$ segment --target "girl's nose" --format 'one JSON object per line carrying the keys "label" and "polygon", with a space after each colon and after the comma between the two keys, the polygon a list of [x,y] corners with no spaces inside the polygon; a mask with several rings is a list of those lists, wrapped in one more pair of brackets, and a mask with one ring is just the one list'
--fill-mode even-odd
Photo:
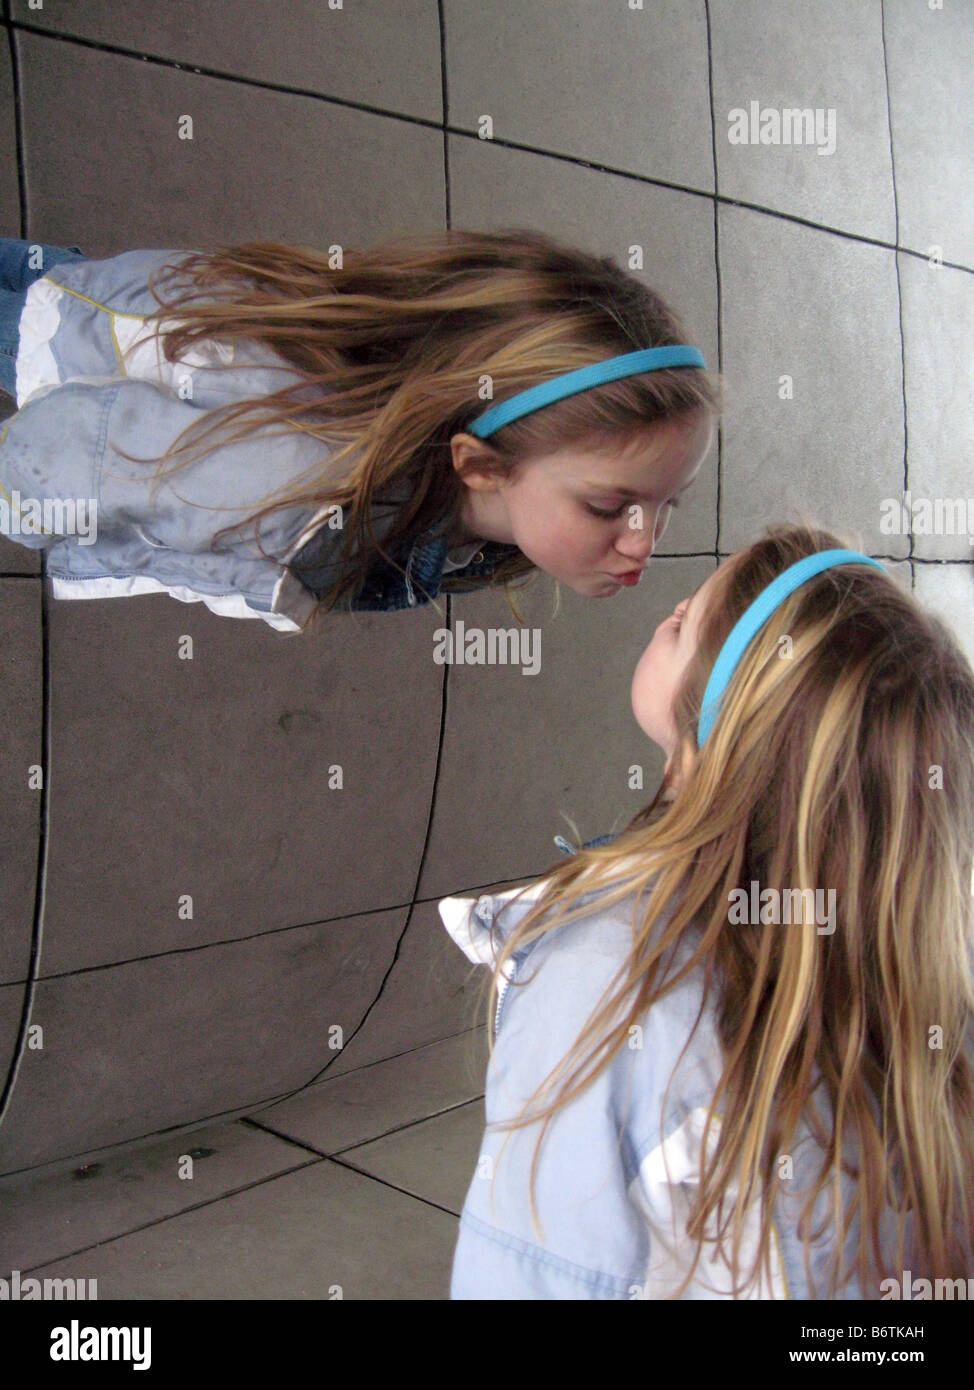
{"label": "girl's nose", "polygon": [[617,540],[615,546],[618,552],[628,559],[638,560],[647,559],[652,555],[656,544],[665,529],[666,521],[665,512],[661,509],[654,517],[647,519],[647,524],[640,528],[626,528]]}

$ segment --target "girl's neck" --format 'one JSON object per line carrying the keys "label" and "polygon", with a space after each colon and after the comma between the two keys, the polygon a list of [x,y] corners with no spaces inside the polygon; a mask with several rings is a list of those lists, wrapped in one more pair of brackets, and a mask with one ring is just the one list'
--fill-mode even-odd
{"label": "girl's neck", "polygon": [[448,534],[448,544],[451,548],[465,544],[491,542],[499,544],[513,544],[505,514],[496,507],[489,505],[491,498],[484,499],[482,494],[473,494],[468,488]]}
{"label": "girl's neck", "polygon": [[461,517],[456,517],[447,537],[448,548],[451,549],[480,540],[481,538],[471,532],[463,522]]}
{"label": "girl's neck", "polygon": [[469,495],[465,492],[464,498],[454,517],[447,539],[449,549],[475,542],[481,541],[485,538],[472,528],[472,524],[469,514]]}

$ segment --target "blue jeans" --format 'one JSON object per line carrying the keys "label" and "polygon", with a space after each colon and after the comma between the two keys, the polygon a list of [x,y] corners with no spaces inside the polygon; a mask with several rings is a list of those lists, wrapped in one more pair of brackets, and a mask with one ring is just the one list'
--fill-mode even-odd
{"label": "blue jeans", "polygon": [[16,395],[16,362],[19,345],[19,325],[28,287],[60,262],[86,259],[78,247],[66,249],[29,241],[0,238],[0,388],[11,395]]}

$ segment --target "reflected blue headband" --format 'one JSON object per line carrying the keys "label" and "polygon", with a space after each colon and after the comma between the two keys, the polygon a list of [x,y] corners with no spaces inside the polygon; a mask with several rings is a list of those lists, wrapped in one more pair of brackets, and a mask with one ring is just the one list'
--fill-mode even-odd
{"label": "reflected blue headband", "polygon": [[737,664],[747,645],[782,601],[807,579],[834,565],[846,563],[864,563],[885,571],[884,566],[870,557],[848,549],[832,549],[813,554],[792,565],[775,578],[749,607],[731,630],[713,666],[703,697],[697,736],[698,747],[702,746],[718,714],[720,700]]}
{"label": "reflected blue headband", "polygon": [[625,376],[669,367],[686,366],[706,368],[706,362],[698,349],[684,345],[643,349],[605,360],[561,375],[519,393],[505,401],[488,409],[466,426],[467,431],[483,439],[513,420],[560,399]]}

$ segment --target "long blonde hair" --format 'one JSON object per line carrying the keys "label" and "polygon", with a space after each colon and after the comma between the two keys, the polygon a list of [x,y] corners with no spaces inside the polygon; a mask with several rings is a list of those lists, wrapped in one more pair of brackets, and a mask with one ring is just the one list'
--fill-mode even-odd
{"label": "long blonde hair", "polygon": [[[394,556],[425,531],[457,521],[464,491],[452,462],[450,440],[490,403],[479,391],[486,376],[498,401],[560,373],[639,348],[687,342],[684,329],[659,296],[607,257],[595,257],[530,229],[493,232],[456,231],[413,236],[338,255],[266,241],[183,255],[150,276],[150,289],[160,306],[147,321],[178,320],[162,333],[165,357],[174,362],[187,347],[204,338],[256,340],[277,355],[301,380],[263,397],[212,410],[182,433],[160,460],[187,454],[162,477],[213,447],[220,430],[246,417],[227,443],[266,425],[302,431],[322,440],[322,461],[302,485],[279,490],[250,518],[258,541],[260,518],[283,507],[340,505],[345,513],[339,577],[315,613],[352,599],[377,552],[401,570]],[[662,421],[718,410],[718,380],[698,368],[671,368],[626,378],[579,393],[504,426],[482,444],[486,467],[505,479],[526,461],[571,446],[625,446]],[[371,508],[406,483],[409,494],[380,545],[372,529]],[[507,583],[536,569],[520,552],[496,566],[493,582]],[[470,588],[470,582],[446,577],[443,590]],[[170,298],[155,288],[159,275],[170,280]]]}
{"label": "long blonde hair", "polygon": [[[813,1202],[829,1183],[836,1240],[827,1297],[858,1273],[863,1289],[890,1273],[883,1266],[880,1231],[893,1210],[899,1270],[954,1279],[970,1268],[974,1195],[974,1079],[969,1028],[974,1017],[971,962],[971,890],[974,863],[974,673],[949,630],[888,575],[867,566],[836,566],[805,582],[775,612],[746,648],[703,749],[695,744],[701,701],[710,670],[730,629],[753,600],[785,567],[820,549],[858,547],[807,523],[769,528],[759,541],[730,560],[701,619],[698,644],[680,685],[674,711],[682,752],[651,805],[641,811],[612,843],[583,851],[553,868],[540,897],[499,948],[489,987],[489,1017],[496,1008],[498,981],[508,957],[550,930],[635,896],[632,951],[606,992],[608,999],[516,1119],[500,1125],[512,1130],[544,1118],[530,1176],[531,1208],[540,1140],[557,1111],[594,1080],[626,1043],[630,1027],[699,963],[704,969],[703,1005],[688,1039],[688,1047],[712,991],[723,1070],[704,1127],[699,1188],[689,1225],[695,1255],[681,1293],[703,1253],[704,1239],[723,1245],[732,1226],[730,1265],[737,1295],[760,1264],[770,1277],[771,1213],[779,1183],[777,1157],[786,1152],[803,1117],[822,1148],[822,1162],[799,1223],[809,1284]],[[837,929],[728,923],[730,894],[755,880],[778,891],[838,884]],[[753,1267],[744,1279],[738,1269],[744,1208],[760,1193],[761,1239]],[[852,1143],[856,1195],[846,1211],[839,1200],[844,1140]],[[858,1252],[846,1270],[841,1259],[853,1218],[859,1217]],[[681,939],[695,948],[677,973],[663,962]],[[719,1104],[719,1141],[708,1163],[703,1146]],[[829,1102],[824,1128],[810,1094],[820,1083]],[[555,1099],[543,1109],[539,1102],[563,1078]],[[658,929],[665,905],[676,904],[662,932]]]}

